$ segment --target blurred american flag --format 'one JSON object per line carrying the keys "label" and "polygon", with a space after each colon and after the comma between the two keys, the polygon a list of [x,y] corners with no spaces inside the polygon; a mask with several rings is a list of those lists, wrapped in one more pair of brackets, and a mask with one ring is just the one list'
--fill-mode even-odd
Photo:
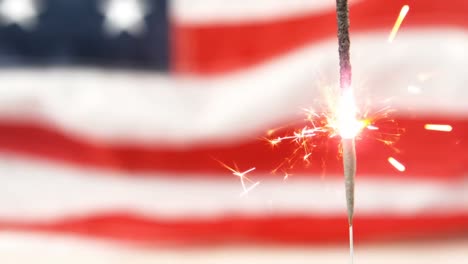
{"label": "blurred american flag", "polygon": [[[298,119],[301,107],[316,106],[322,86],[338,83],[335,4],[334,0],[244,0],[228,1],[204,0],[0,0],[0,225],[3,241],[33,240],[40,236],[42,242],[74,238],[90,243],[100,242],[131,246],[190,245],[229,243],[328,245],[347,242],[346,214],[341,164],[336,152],[324,146],[310,158],[311,166],[298,166],[287,180],[269,173],[290,154],[291,148],[272,149],[259,139],[267,130]],[[394,151],[373,139],[358,142],[358,167],[355,231],[357,242],[368,242],[467,236],[468,230],[468,94],[466,88],[468,81],[468,2],[464,0],[389,1],[358,0],[350,2],[354,82],[359,96],[371,98],[377,102],[391,98],[398,125],[405,130]],[[242,190],[238,179],[214,160],[236,164],[242,169],[257,168],[249,176],[261,183],[246,196],[238,197]],[[403,4],[408,4],[411,10],[395,40],[388,44],[387,37]],[[451,125],[452,132],[429,131],[423,127],[427,123]],[[390,156],[405,164],[405,172],[398,171],[387,162]]]}

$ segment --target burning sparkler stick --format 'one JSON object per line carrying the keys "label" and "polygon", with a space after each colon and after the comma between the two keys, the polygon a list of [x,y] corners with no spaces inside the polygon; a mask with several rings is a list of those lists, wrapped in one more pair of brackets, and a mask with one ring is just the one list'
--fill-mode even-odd
{"label": "burning sparkler stick", "polygon": [[340,72],[340,89],[350,89],[351,85],[351,74],[350,51],[349,24],[349,17],[348,0],[336,0],[336,9],[338,29],[338,44]]}
{"label": "burning sparkler stick", "polygon": [[349,125],[355,121],[354,100],[351,85],[350,41],[349,34],[349,9],[347,0],[336,0],[336,9],[338,30],[338,34],[340,77],[341,101],[339,106],[341,110],[338,117],[340,120],[340,132],[342,138],[343,158],[346,197],[348,216],[351,263],[353,262],[353,233],[354,195],[354,180],[356,172],[356,158],[354,132],[346,136],[343,132],[349,133],[348,129],[354,130]]}

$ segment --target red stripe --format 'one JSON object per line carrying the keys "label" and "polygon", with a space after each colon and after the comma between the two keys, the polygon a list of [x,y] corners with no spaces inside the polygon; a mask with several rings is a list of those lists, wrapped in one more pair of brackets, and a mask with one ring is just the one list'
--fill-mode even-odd
{"label": "red stripe", "polygon": [[[166,221],[134,216],[123,214],[108,214],[97,216],[65,220],[52,223],[44,224],[22,223],[24,224],[0,222],[0,230],[4,230],[68,234],[127,242],[146,244],[169,245],[195,245],[227,243],[281,243],[285,244],[298,243],[347,243],[348,231],[346,217],[315,218],[303,216],[270,216],[263,218],[253,218],[234,216],[227,216],[221,219],[199,220],[195,219],[175,220]],[[461,236],[466,235],[468,231],[468,212],[458,214],[438,216],[432,215],[416,215],[409,217],[356,217],[354,223],[355,240],[359,243],[367,242],[435,238]]]}
{"label": "red stripe", "polygon": [[[175,174],[228,175],[228,171],[217,163],[213,157],[228,164],[236,162],[241,169],[247,169],[254,166],[258,168],[256,172],[266,174],[279,165],[285,158],[289,157],[297,145],[290,143],[285,143],[274,150],[267,142],[254,137],[242,143],[231,144],[228,140],[217,145],[206,143],[200,146],[183,149],[152,145],[143,146],[133,145],[111,145],[72,137],[55,129],[37,124],[23,124],[4,121],[0,123],[0,151],[14,153],[53,160],[83,167],[96,167],[128,172],[143,171],[170,172]],[[445,117],[437,118],[401,118],[397,119],[400,128],[406,129],[393,150],[376,140],[366,131],[367,138],[357,142],[359,164],[358,173],[363,176],[368,175],[379,175],[391,177],[436,177],[442,180],[463,177],[467,173],[468,156],[467,147],[468,141],[468,120]],[[290,171],[295,174],[334,174],[341,175],[342,166],[337,151],[337,140],[322,138],[323,142],[317,142],[319,146],[310,158],[311,164],[307,166],[302,160]],[[426,123],[452,124],[453,132],[428,131],[423,128]],[[402,173],[390,166],[387,159],[390,155],[405,164],[407,170]]]}
{"label": "red stripe", "polygon": [[[173,36],[172,63],[175,72],[209,74],[241,69],[264,62],[266,60],[323,39],[336,37],[336,15],[332,12],[276,20],[264,22],[249,22],[236,25],[228,24],[200,25],[185,24],[175,21],[172,32]],[[390,1],[368,0],[355,4],[351,9],[351,33],[379,30],[390,31],[403,4],[409,4],[411,9],[403,24],[403,28],[427,26],[444,26],[448,25],[468,28],[468,22],[466,15],[468,11],[468,2],[464,0],[441,1],[437,0],[418,1],[414,0],[396,0]]]}

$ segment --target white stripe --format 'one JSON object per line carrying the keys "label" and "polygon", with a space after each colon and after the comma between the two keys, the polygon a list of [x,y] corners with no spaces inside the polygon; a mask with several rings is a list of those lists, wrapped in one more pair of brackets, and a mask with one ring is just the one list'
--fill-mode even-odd
{"label": "white stripe", "polygon": [[[13,69],[0,71],[0,116],[16,118],[31,118],[44,120],[71,133],[109,142],[154,143],[180,145],[233,141],[262,132],[290,118],[303,118],[299,114],[302,107],[315,106],[326,101],[320,92],[324,87],[336,85],[338,77],[336,43],[335,39],[301,49],[250,70],[214,78],[170,78],[150,73],[85,69]],[[445,114],[455,114],[468,115],[467,65],[468,57],[468,44],[467,31],[441,29],[424,31],[400,32],[397,41],[391,44],[386,41],[387,33],[353,36],[353,71],[355,92],[358,99],[374,99],[373,104],[381,104],[383,99],[394,98],[392,105],[402,113]],[[407,91],[409,86],[418,86],[421,92],[416,94]]]}
{"label": "white stripe", "polygon": [[[111,245],[90,240],[49,235],[40,235],[5,232],[0,234],[0,263],[11,264],[28,264],[37,263],[60,264],[66,263],[71,264],[106,264],[110,263],[129,264],[152,264],[156,263],[171,264],[210,264],[233,263],[279,264],[328,263],[347,263],[349,256],[348,250],[343,247],[326,245],[311,247],[296,247],[292,246],[282,247],[261,247],[253,245],[243,246],[237,246],[184,248],[143,248],[118,245]],[[419,264],[437,264],[441,263],[466,264],[466,250],[468,246],[468,240],[458,240],[450,241],[446,239],[442,241],[425,241],[383,244],[373,245],[368,243],[358,246],[356,253],[356,260],[363,264],[379,263],[384,264],[404,263]]]}
{"label": "white stripe", "polygon": [[[240,197],[242,189],[237,177],[229,173],[208,179],[194,175],[144,175],[132,173],[125,174],[83,169],[76,169],[2,155],[0,162],[0,219],[16,221],[28,220],[39,221],[121,210],[153,217],[172,219],[177,218],[216,218],[231,213],[249,216],[303,214],[322,216],[336,216],[345,214],[344,186],[341,177],[321,179],[319,176],[306,179],[290,177],[285,183],[280,176],[273,179],[252,174],[252,179],[261,181],[259,185],[245,196]],[[467,213],[468,203],[467,182],[442,183],[425,180],[377,179],[361,178],[356,185],[356,213],[361,216],[386,215],[411,215],[421,213],[429,213],[433,215],[456,212]]]}
{"label": "white stripe", "polygon": [[[282,0],[255,0],[253,1],[247,0],[225,1],[213,0],[171,0],[171,9],[172,15],[178,23],[199,24],[226,23],[234,23],[239,24],[245,22],[268,20],[311,14],[323,13],[334,10],[336,4],[335,0],[290,0],[286,1]],[[350,5],[362,0],[349,0]]]}

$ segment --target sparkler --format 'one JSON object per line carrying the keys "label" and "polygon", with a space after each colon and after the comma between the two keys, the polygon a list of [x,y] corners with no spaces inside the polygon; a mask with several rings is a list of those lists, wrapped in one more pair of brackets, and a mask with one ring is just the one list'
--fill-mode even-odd
{"label": "sparkler", "polygon": [[307,120],[311,122],[311,126],[306,126],[299,132],[295,132],[294,135],[277,138],[269,141],[272,145],[276,145],[282,141],[289,139],[294,141],[300,145],[300,149],[304,149],[304,154],[303,159],[307,160],[311,154],[310,147],[310,143],[306,139],[315,138],[322,134],[331,137],[339,135],[341,139],[345,186],[346,200],[348,215],[351,264],[353,261],[353,226],[354,204],[354,180],[356,172],[356,162],[355,137],[365,126],[370,130],[378,130],[379,128],[366,119],[357,120],[357,109],[351,84],[350,42],[349,33],[349,13],[347,0],[336,0],[336,9],[338,29],[338,43],[340,74],[340,92],[338,93],[339,99],[337,107],[332,109],[331,115],[323,114],[318,114],[313,111],[308,111],[308,116]]}
{"label": "sparkler", "polygon": [[347,0],[336,0],[336,8],[338,31],[338,45],[340,73],[340,87],[342,91],[338,114],[340,134],[342,138],[343,162],[345,185],[345,189],[348,217],[350,251],[351,263],[353,263],[354,248],[353,243],[353,226],[354,204],[354,182],[356,170],[355,136],[359,131],[356,127],[357,120],[356,117],[356,109],[351,84],[350,42],[349,33],[349,9]]}
{"label": "sparkler", "polygon": [[[371,114],[367,111],[358,113],[353,91],[351,84],[352,76],[350,57],[349,19],[348,0],[336,0],[336,9],[338,32],[337,31],[340,75],[340,88],[331,101],[327,99],[327,110],[319,112],[310,109],[306,109],[307,120],[308,124],[303,128],[288,135],[266,140],[274,147],[286,140],[297,144],[298,148],[292,153],[292,157],[287,159],[272,171],[275,172],[284,165],[293,168],[296,161],[308,162],[314,148],[320,145],[330,138],[341,137],[341,151],[343,162],[343,171],[345,182],[345,190],[349,229],[350,257],[352,264],[354,255],[353,235],[354,191],[356,168],[356,159],[355,140],[361,138],[360,132],[365,129],[381,136],[377,140],[388,146],[392,146],[400,135],[401,130],[396,128],[396,121],[388,117],[392,110],[387,106]],[[221,165],[231,171],[235,176],[239,177],[243,190],[241,197],[260,184],[247,178],[246,174],[254,170],[254,168],[241,172],[236,168],[231,168],[220,161]],[[408,6],[404,6],[392,31],[389,41],[393,40],[409,8]],[[452,128],[448,125],[427,124],[424,129],[449,132]],[[393,167],[401,172],[406,170],[405,166],[394,158],[389,156],[388,161]],[[388,124],[392,125],[393,134],[386,132]],[[284,170],[283,180],[287,180],[290,174]],[[268,137],[273,136],[276,130],[268,130]],[[409,91],[414,90],[419,93],[419,89],[407,87]],[[246,182],[251,184],[248,188]]]}

